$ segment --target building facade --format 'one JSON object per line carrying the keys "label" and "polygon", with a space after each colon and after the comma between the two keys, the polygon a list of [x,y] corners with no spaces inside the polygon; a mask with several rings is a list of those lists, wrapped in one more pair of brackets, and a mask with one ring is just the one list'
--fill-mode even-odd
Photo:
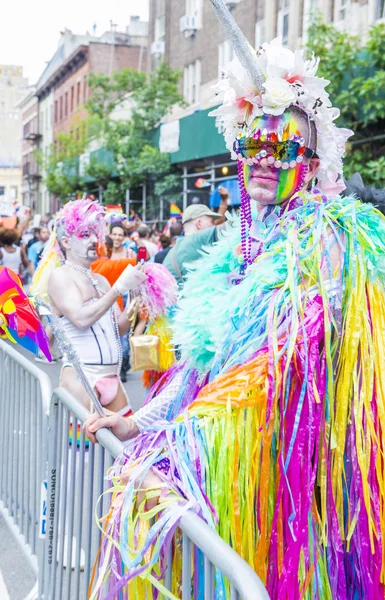
{"label": "building facade", "polygon": [[[180,89],[187,103],[187,108],[177,108],[165,118],[160,127],[159,145],[170,153],[171,161],[183,170],[183,205],[188,204],[195,195],[206,201],[219,182],[236,177],[235,167],[229,160],[229,154],[225,148],[220,129],[208,114],[215,104],[213,87],[221,75],[221,67],[233,58],[232,44],[226,39],[222,25],[218,20],[209,2],[204,0],[150,0],[149,45],[149,68],[154,69],[162,59],[182,73]],[[370,25],[385,16],[384,11],[385,0],[228,0],[227,4],[239,26],[251,44],[256,47],[278,36],[282,38],[283,44],[293,49],[300,47],[307,41],[307,31],[313,14],[318,10],[326,22],[332,23],[337,27],[359,35],[365,41]],[[207,179],[210,185],[198,189],[194,184],[198,177]]]}
{"label": "building facade", "polygon": [[26,95],[28,87],[28,81],[23,75],[23,70],[21,66],[7,65],[0,65],[0,201],[11,202],[20,201],[21,196],[22,174],[21,164],[22,146],[22,125],[21,112],[18,105],[22,98]]}
{"label": "building facade", "polygon": [[39,186],[41,178],[38,165],[38,156],[40,149],[41,134],[39,132],[39,112],[38,101],[35,92],[35,88],[31,88],[29,93],[19,104],[22,114],[22,204],[36,210],[38,205],[39,195]]}
{"label": "building facade", "polygon": [[[111,75],[114,71],[129,68],[147,70],[148,23],[140,21],[139,17],[131,17],[129,24],[124,32],[118,32],[113,28],[99,37],[87,35],[83,36],[75,35],[69,30],[63,31],[57,50],[39,79],[36,88],[36,94],[38,118],[38,142],[40,159],[38,165],[40,179],[35,201],[37,213],[55,212],[58,208],[58,202],[49,192],[45,183],[49,158],[58,146],[60,133],[70,134],[75,139],[80,139],[85,133],[87,113],[86,106],[89,96],[88,79],[90,72]],[[25,114],[26,119],[30,116]]]}

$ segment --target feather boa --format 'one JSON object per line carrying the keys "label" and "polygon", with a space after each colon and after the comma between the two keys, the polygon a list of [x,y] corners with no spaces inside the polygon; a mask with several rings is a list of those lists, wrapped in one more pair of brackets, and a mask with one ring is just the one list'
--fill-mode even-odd
{"label": "feather boa", "polygon": [[[185,511],[192,508],[255,569],[265,583],[272,599],[309,600],[374,600],[385,596],[385,300],[385,219],[371,206],[349,199],[322,202],[310,195],[302,198],[303,204],[287,211],[265,236],[262,251],[239,286],[232,287],[228,277],[236,267],[235,244],[240,235],[236,230],[210,250],[187,281],[177,320],[176,339],[183,340],[184,363],[175,366],[169,375],[183,370],[183,388],[172,406],[168,422],[158,423],[129,443],[111,472],[113,501],[105,523],[98,575],[91,597],[111,599],[120,591],[121,597],[180,597],[180,540],[175,526]],[[146,512],[144,502],[137,510],[136,499],[145,475],[155,466],[165,484],[158,507]],[[204,580],[199,558],[194,557],[194,598],[204,598]],[[173,564],[172,592],[164,592],[163,583],[169,548]],[[230,598],[226,583],[216,572],[215,598]],[[334,272],[330,233],[342,258],[342,270]],[[130,476],[127,485],[120,480],[122,469]],[[161,384],[167,385],[167,373]]]}

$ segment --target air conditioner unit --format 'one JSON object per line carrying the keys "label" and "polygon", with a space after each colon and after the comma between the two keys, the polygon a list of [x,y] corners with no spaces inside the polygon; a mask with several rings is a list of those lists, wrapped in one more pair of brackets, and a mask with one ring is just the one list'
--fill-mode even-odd
{"label": "air conditioner unit", "polygon": [[195,15],[184,15],[180,20],[180,31],[187,37],[193,36],[198,28],[198,26],[197,19]]}
{"label": "air conditioner unit", "polygon": [[163,41],[153,41],[151,45],[151,55],[155,55],[159,56],[164,54],[165,52],[165,42]]}

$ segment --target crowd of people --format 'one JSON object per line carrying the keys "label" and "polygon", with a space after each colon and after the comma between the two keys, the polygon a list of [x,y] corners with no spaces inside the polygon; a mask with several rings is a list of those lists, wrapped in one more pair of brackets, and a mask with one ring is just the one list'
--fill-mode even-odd
{"label": "crowd of people", "polygon": [[41,221],[41,225],[37,227],[31,227],[32,215],[20,223],[16,218],[16,226],[11,229],[2,227],[0,222],[0,265],[10,268],[19,275],[24,284],[28,285],[38,265],[46,243],[51,235],[47,224],[53,219],[48,213]]}

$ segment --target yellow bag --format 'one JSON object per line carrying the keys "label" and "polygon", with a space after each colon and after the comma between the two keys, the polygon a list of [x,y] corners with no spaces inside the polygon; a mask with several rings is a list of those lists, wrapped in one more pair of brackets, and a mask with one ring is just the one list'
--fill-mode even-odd
{"label": "yellow bag", "polygon": [[131,355],[130,358],[132,371],[149,370],[159,370],[159,338],[155,335],[144,335],[132,336],[129,338]]}
{"label": "yellow bag", "polygon": [[156,335],[148,335],[144,334],[136,336],[133,335],[136,320],[138,313],[138,302],[136,298],[130,305],[127,311],[128,315],[135,309],[130,319],[131,325],[129,337],[131,370],[133,371],[148,370],[160,370],[159,349],[159,337]]}

